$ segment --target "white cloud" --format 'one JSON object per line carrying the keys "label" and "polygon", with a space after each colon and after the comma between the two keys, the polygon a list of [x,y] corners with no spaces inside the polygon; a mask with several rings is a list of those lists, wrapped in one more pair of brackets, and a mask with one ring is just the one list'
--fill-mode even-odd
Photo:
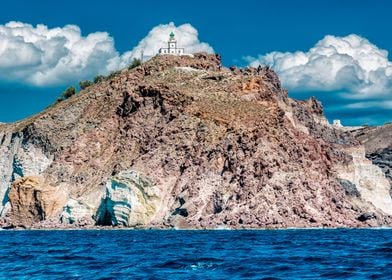
{"label": "white cloud", "polygon": [[388,59],[388,52],[369,42],[367,39],[357,35],[352,34],[344,37],[326,36],[307,52],[298,51],[293,53],[272,52],[255,58],[248,57],[247,59],[253,67],[260,64],[272,66],[280,75],[282,81],[285,86],[294,91],[340,91],[348,92],[347,98],[366,98],[372,96],[378,96],[387,94],[391,95],[392,85],[392,63]]}
{"label": "white cloud", "polygon": [[102,32],[92,33],[85,37],[82,36],[79,27],[72,25],[68,25],[61,28],[54,28],[50,29],[44,25],[38,25],[34,27],[28,24],[19,22],[10,22],[4,25],[0,25],[0,80],[5,81],[17,82],[35,85],[46,85],[65,84],[75,79],[83,79],[96,74],[98,70],[105,73],[115,69],[119,62],[118,54],[114,47],[114,40],[106,33]]}
{"label": "white cloud", "polygon": [[122,57],[122,63],[129,64],[134,57],[139,58],[142,51],[146,57],[155,55],[161,47],[166,47],[170,32],[174,32],[177,42],[178,47],[182,47],[185,48],[186,53],[205,52],[210,53],[214,52],[213,48],[208,44],[204,42],[200,42],[198,38],[198,32],[192,25],[188,24],[184,24],[177,27],[172,23],[167,24],[162,24],[155,27],[150,31],[146,37],[139,42],[139,44],[130,51],[123,54]]}
{"label": "white cloud", "polygon": [[75,25],[68,25],[63,27],[51,28],[41,24],[36,26],[20,22],[10,22],[4,25],[0,25],[0,81],[7,82],[14,82],[37,86],[56,85],[65,85],[69,83],[93,77],[98,74],[106,74],[111,71],[124,67],[135,57],[139,57],[142,49],[146,55],[154,55],[160,47],[165,46],[169,33],[173,31],[176,35],[179,46],[185,47],[187,52],[205,51],[214,52],[208,44],[199,42],[197,30],[188,23],[177,27],[172,23],[154,27],[145,38],[141,40],[137,46],[122,55],[114,48],[114,40],[107,32],[97,32],[82,36],[80,28]]}
{"label": "white cloud", "polygon": [[362,123],[377,124],[392,120],[392,63],[388,58],[388,51],[379,48],[361,36],[352,34],[344,37],[326,36],[307,52],[300,51],[294,52],[272,52],[265,55],[261,55],[256,58],[248,57],[246,58],[251,66],[269,65],[278,73],[283,85],[288,88],[291,96],[303,98],[315,95],[323,101],[326,114],[331,118],[340,118],[345,122],[353,125]]}

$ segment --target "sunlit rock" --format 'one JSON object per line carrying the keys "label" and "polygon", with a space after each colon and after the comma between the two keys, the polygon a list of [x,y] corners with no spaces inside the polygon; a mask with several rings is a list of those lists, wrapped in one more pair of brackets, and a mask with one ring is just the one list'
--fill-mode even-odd
{"label": "sunlit rock", "polygon": [[9,190],[11,183],[23,177],[32,176],[38,176],[52,163],[53,159],[52,157],[48,157],[44,152],[42,148],[23,140],[23,136],[22,133],[9,133],[3,132],[0,136],[0,155],[2,155],[0,158],[0,216],[4,216],[8,211],[9,200],[8,197]]}
{"label": "sunlit rock", "polygon": [[92,222],[92,217],[94,213],[94,208],[91,206],[76,199],[70,198],[67,203],[64,207],[63,211],[60,216],[60,221],[65,224],[79,224],[83,223],[83,224],[87,223]]}
{"label": "sunlit rock", "polygon": [[16,227],[31,227],[33,224],[58,215],[65,204],[68,196],[67,191],[59,187],[48,185],[45,181],[43,177],[33,176],[29,176],[27,177],[23,177],[14,182],[11,187],[9,193],[9,199],[11,206],[11,224]]}
{"label": "sunlit rock", "polygon": [[100,207],[97,214],[97,223],[101,225],[113,225],[134,226],[147,224],[152,219],[155,214],[160,202],[160,194],[159,189],[152,184],[147,178],[135,171],[124,171],[113,177],[107,182],[106,189],[106,193],[102,200]]}

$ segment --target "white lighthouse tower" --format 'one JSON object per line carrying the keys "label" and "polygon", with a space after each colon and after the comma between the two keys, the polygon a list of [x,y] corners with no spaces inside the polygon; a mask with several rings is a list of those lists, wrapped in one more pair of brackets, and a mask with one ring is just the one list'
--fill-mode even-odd
{"label": "white lighthouse tower", "polygon": [[183,55],[184,53],[184,48],[177,48],[177,42],[175,38],[175,36],[173,32],[171,32],[169,36],[168,47],[166,48],[160,48],[159,50],[159,54],[162,55],[168,54],[175,55]]}

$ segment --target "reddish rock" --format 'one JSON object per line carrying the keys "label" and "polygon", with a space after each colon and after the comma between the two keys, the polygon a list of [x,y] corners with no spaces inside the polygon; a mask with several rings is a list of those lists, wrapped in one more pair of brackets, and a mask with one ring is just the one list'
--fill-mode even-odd
{"label": "reddish rock", "polygon": [[[131,70],[125,70],[111,79],[93,85],[67,100],[54,105],[40,114],[15,124],[0,126],[0,133],[7,135],[23,132],[23,140],[31,143],[53,158],[53,162],[40,174],[45,180],[42,191],[54,187],[66,194],[51,201],[54,196],[49,196],[42,201],[23,188],[29,195],[28,200],[15,194],[23,189],[16,182],[11,189],[12,223],[37,227],[62,227],[57,209],[46,214],[47,205],[66,205],[68,196],[98,210],[103,196],[106,182],[121,171],[134,170],[150,180],[161,191],[160,207],[152,220],[137,227],[222,228],[253,228],[370,226],[359,218],[363,213],[375,213],[372,225],[390,225],[392,219],[369,202],[349,193],[355,193],[354,186],[346,182],[343,187],[339,175],[340,170],[353,165],[352,158],[345,148],[361,144],[348,134],[330,127],[323,116],[321,104],[317,100],[297,101],[288,98],[286,90],[282,88],[275,72],[268,68],[227,69],[221,66],[220,56],[195,53],[195,57],[159,56]],[[72,226],[91,226],[91,217],[86,217],[86,223]],[[44,211],[39,210],[41,204],[46,205]],[[13,166],[11,161],[3,166]]]}

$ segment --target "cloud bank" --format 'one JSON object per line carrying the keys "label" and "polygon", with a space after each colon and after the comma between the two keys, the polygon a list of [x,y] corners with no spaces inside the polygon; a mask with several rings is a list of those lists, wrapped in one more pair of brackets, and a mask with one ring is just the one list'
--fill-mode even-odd
{"label": "cloud bank", "polygon": [[67,25],[63,27],[51,28],[41,24],[36,26],[20,22],[10,22],[4,25],[0,25],[0,82],[11,82],[35,86],[65,85],[84,79],[90,79],[99,74],[105,74],[126,67],[134,57],[139,57],[142,49],[147,57],[156,54],[159,48],[167,42],[168,34],[173,31],[177,36],[179,45],[186,48],[186,52],[206,51],[210,53],[214,51],[207,43],[199,42],[197,30],[191,24],[184,24],[177,27],[172,23],[159,25],[153,28],[145,38],[141,40],[137,46],[121,55],[115,48],[113,39],[107,32],[95,32],[83,37],[79,27],[75,25]]}
{"label": "cloud bank", "polygon": [[[246,57],[251,66],[264,65],[269,65],[278,72],[283,84],[292,92],[315,92],[321,94],[330,95],[330,97],[323,97],[326,101],[329,110],[334,112],[348,110],[345,114],[358,119],[370,108],[384,110],[383,114],[389,114],[389,118],[392,118],[392,63],[388,58],[388,51],[379,48],[361,36],[353,34],[343,37],[327,35],[307,52],[272,52],[265,55],[261,55],[256,58]],[[372,123],[372,119],[368,117],[367,121]],[[375,114],[377,110],[373,110]]]}

